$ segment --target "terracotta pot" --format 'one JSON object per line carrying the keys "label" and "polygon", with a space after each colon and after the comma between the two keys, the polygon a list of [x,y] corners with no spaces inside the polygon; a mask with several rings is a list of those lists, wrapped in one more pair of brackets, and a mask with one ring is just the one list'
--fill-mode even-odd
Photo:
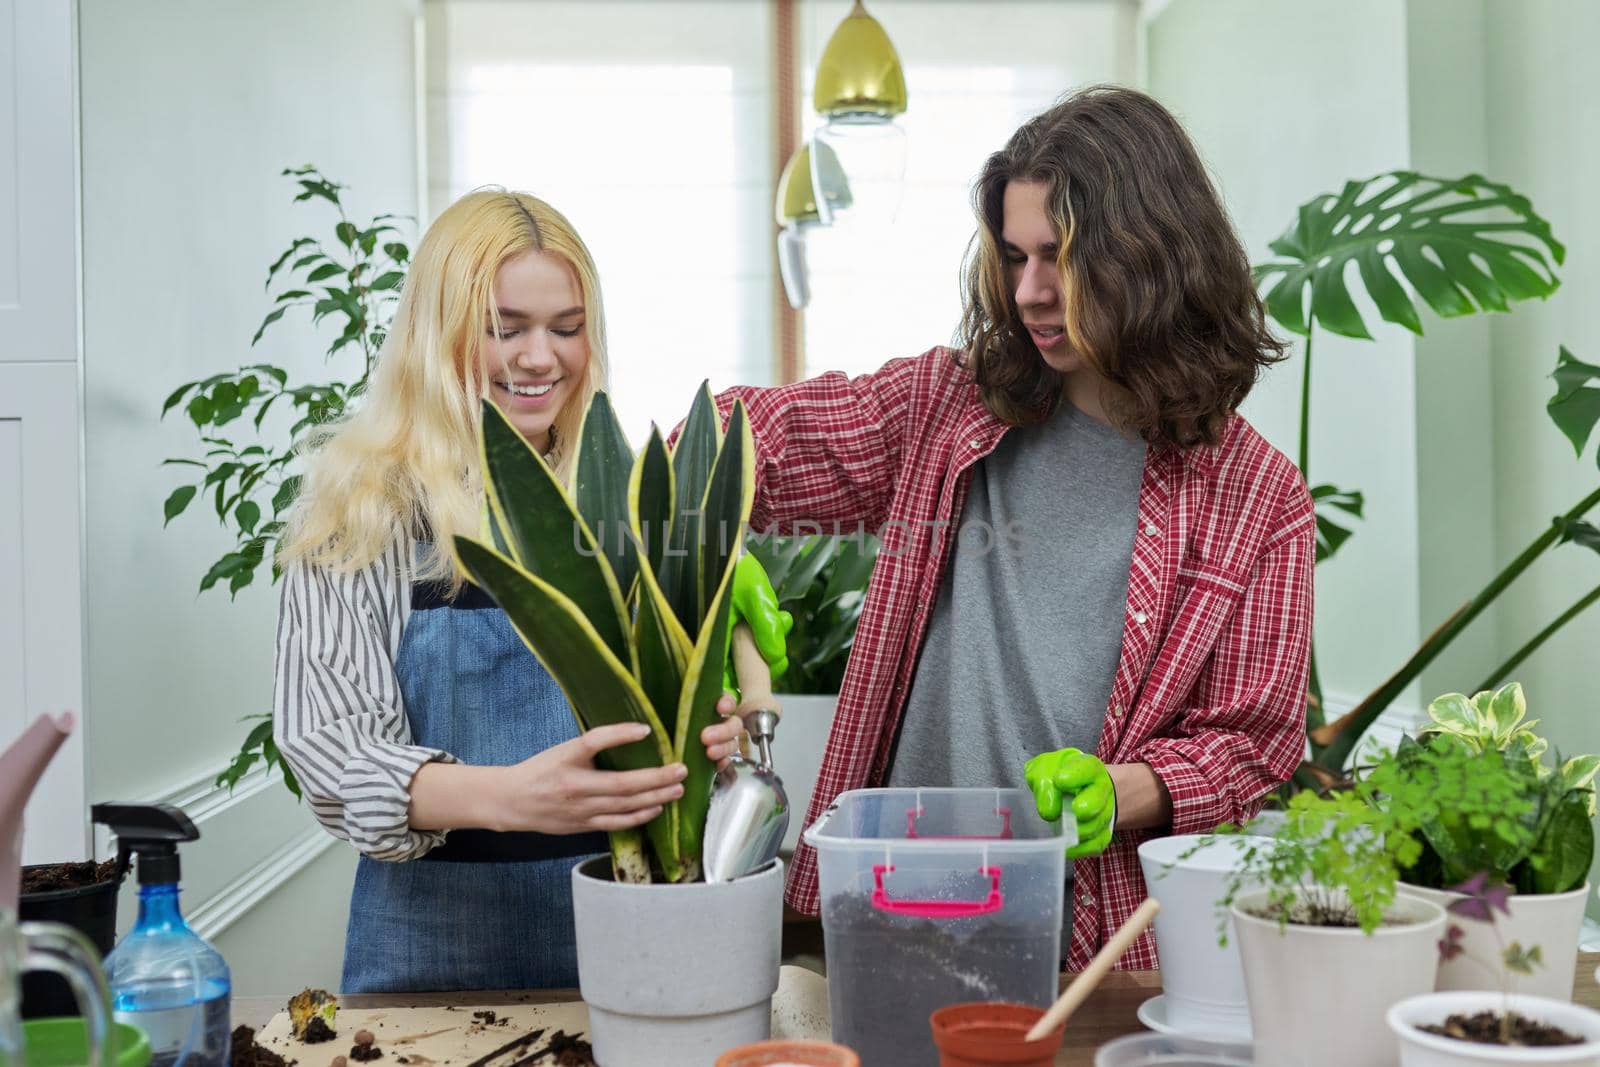
{"label": "terracotta pot", "polygon": [[935,1043],[940,1053],[940,1067],[990,1067],[995,1064],[1010,1067],[1051,1067],[1064,1038],[1064,1026],[1036,1041],[1025,1041],[1025,1035],[1044,1014],[1043,1008],[1002,1002],[981,1002],[951,1005],[933,1012],[930,1021]]}
{"label": "terracotta pot", "polygon": [[741,1046],[723,1053],[715,1062],[715,1067],[860,1067],[859,1057],[848,1048],[828,1042],[795,1040],[771,1040]]}

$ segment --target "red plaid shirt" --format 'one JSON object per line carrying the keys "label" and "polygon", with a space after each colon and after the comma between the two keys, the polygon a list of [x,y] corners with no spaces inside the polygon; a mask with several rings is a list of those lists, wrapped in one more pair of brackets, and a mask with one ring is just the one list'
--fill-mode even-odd
{"label": "red plaid shirt", "polygon": [[[1171,793],[1173,834],[1204,832],[1252,816],[1264,794],[1289,777],[1303,753],[1315,530],[1312,503],[1296,468],[1239,417],[1233,417],[1217,447],[1149,450],[1142,479],[1121,652],[1096,754],[1107,763],[1147,763]],[[949,558],[973,464],[993,451],[1008,428],[985,409],[972,376],[952,350],[938,348],[853,379],[837,372],[778,388],[738,387],[717,397],[725,417],[737,397],[747,405],[758,450],[752,529],[796,532],[797,523],[879,532],[883,547],[871,580],[806,824],[812,823],[841,792],[883,783],[928,622]],[[1135,850],[1150,831],[1119,832],[1102,856],[1076,862],[1069,968],[1079,970],[1147,895]],[[801,843],[789,873],[785,898],[807,915],[819,910],[815,851]],[[1152,969],[1157,963],[1153,936],[1147,932],[1121,960],[1127,968]]]}

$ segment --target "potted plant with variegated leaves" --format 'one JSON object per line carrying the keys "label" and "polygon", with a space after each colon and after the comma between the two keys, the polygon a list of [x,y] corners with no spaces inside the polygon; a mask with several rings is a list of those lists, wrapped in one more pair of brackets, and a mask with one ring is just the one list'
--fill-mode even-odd
{"label": "potted plant with variegated leaves", "polygon": [[[782,865],[774,864],[729,883],[699,881],[706,820],[715,771],[698,737],[716,719],[728,638],[734,567],[754,497],[754,448],[744,408],[735,404],[724,433],[708,389],[702,386],[675,448],[669,450],[658,430],[635,456],[603,392],[590,403],[578,440],[574,480],[570,490],[493,404],[484,404],[481,435],[486,504],[481,538],[456,537],[454,548],[462,569],[500,605],[519,634],[563,689],[583,730],[614,722],[646,722],[652,731],[644,740],[607,751],[600,757],[609,769],[628,770],[680,762],[688,767],[683,793],[642,829],[611,834],[611,856],[579,864],[572,876],[579,974],[598,1062],[702,1066],[726,1048],[766,1038],[780,960]],[[703,959],[714,944],[718,964],[684,980],[686,962]]]}
{"label": "potted plant with variegated leaves", "polygon": [[[1514,681],[1494,691],[1444,694],[1428,706],[1429,723],[1417,738],[1423,743],[1441,740],[1481,757],[1484,766],[1527,780],[1535,803],[1523,818],[1528,832],[1509,836],[1492,827],[1462,827],[1453,832],[1433,821],[1420,827],[1419,859],[1402,871],[1402,891],[1448,906],[1461,895],[1454,887],[1477,875],[1487,879],[1490,886],[1504,887],[1505,912],[1497,924],[1463,914],[1461,950],[1440,963],[1438,990],[1496,989],[1506,984],[1511,992],[1568,1000],[1572,995],[1578,940],[1589,890],[1587,878],[1594,852],[1595,778],[1600,768],[1600,756],[1581,755],[1553,764],[1547,762],[1548,742],[1533,730],[1539,721],[1529,720],[1523,687]],[[1530,970],[1504,969],[1497,944],[1502,934],[1508,942],[1543,946],[1543,966]]]}

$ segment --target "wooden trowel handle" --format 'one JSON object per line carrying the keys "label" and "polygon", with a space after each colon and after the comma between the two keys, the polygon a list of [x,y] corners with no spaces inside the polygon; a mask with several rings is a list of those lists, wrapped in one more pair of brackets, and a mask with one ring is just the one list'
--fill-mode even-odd
{"label": "wooden trowel handle", "polygon": [[742,698],[736,712],[743,718],[756,711],[767,710],[781,719],[781,707],[772,692],[770,669],[760,653],[748,624],[741,621],[734,626],[732,637],[733,655],[735,674]]}

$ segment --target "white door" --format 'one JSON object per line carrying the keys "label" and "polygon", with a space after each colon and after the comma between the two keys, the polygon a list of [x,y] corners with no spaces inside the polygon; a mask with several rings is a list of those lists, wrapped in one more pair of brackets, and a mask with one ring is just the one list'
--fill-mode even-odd
{"label": "white door", "polygon": [[[74,5],[70,0],[0,0],[0,743],[7,742],[40,713],[82,710],[81,422],[79,392],[76,93]],[[89,856],[82,721],[53,762],[27,810],[24,863],[80,859]]]}

